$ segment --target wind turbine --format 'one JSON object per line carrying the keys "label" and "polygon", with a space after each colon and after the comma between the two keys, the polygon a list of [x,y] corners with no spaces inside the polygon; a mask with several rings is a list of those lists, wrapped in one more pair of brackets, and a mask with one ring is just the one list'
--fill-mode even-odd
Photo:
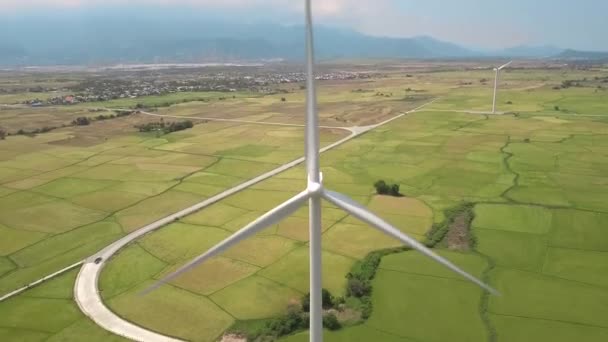
{"label": "wind turbine", "polygon": [[496,110],[497,92],[498,86],[499,74],[501,70],[507,67],[514,62],[512,61],[509,62],[499,67],[495,68],[494,67],[495,75],[495,79],[494,90],[493,101],[492,114],[496,114]]}
{"label": "wind turbine", "polygon": [[306,140],[305,145],[307,174],[307,188],[300,193],[266,213],[223,241],[189,262],[173,273],[165,277],[144,291],[144,294],[154,290],[207,260],[217,255],[258,232],[277,223],[292,214],[308,202],[309,208],[309,241],[310,263],[310,342],[323,342],[322,282],[321,273],[322,268],[321,237],[321,200],[325,200],[378,230],[398,240],[416,250],[491,293],[498,294],[495,290],[485,283],[459,268],[448,260],[436,254],[419,242],[399,230],[348,197],[339,193],[328,190],[324,187],[319,165],[319,132],[314,71],[314,53],[312,23],[311,0],[306,0],[305,12],[306,16],[307,82]]}

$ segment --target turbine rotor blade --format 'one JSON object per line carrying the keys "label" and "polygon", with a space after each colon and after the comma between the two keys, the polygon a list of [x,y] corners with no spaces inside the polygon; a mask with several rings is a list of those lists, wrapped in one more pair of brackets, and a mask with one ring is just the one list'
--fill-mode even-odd
{"label": "turbine rotor blade", "polygon": [[342,194],[325,190],[322,195],[326,200],[344,210],[348,213],[378,230],[400,241],[458,274],[489,292],[495,295],[500,294],[494,289],[477,278],[463,270],[451,262],[437,254],[416,240],[410,237],[368,210],[353,200]]}
{"label": "turbine rotor blade", "polygon": [[499,67],[498,66],[498,70],[501,70],[507,67],[513,63],[513,61],[511,61],[507,63]]}
{"label": "turbine rotor blade", "polygon": [[290,215],[300,208],[309,199],[310,195],[307,191],[303,191],[280,205],[269,211],[237,232],[210,249],[206,252],[195,258],[174,272],[164,277],[153,285],[142,292],[142,294],[147,294],[174,279],[180,275],[190,270],[207,260],[219,254],[252,235],[264,229],[277,223]]}
{"label": "turbine rotor blade", "polygon": [[307,91],[306,96],[306,121],[305,134],[306,140],[305,144],[306,162],[308,175],[311,181],[319,183],[319,134],[316,89],[316,84],[314,72],[315,55],[314,54],[314,38],[311,0],[305,0],[306,34],[306,87]]}

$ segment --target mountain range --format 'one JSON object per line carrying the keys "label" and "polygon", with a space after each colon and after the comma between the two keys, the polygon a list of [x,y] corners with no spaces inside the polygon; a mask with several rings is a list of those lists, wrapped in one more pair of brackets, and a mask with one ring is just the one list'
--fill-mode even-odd
{"label": "mountain range", "polygon": [[[234,61],[245,61],[271,59],[300,60],[304,55],[304,27],[264,23],[242,23],[220,19],[208,18],[201,20],[194,17],[170,17],[165,20],[143,14],[138,16],[119,15],[115,16],[89,13],[77,16],[69,15],[52,17],[41,15],[35,18],[0,18],[0,65],[11,66],[36,65],[85,65],[90,64]],[[522,46],[496,51],[481,51],[438,40],[427,36],[407,38],[393,38],[370,36],[350,30],[319,26],[315,31],[317,52],[319,59],[356,58],[404,58],[427,59],[501,57],[542,58],[564,55],[568,58],[575,58],[576,52],[549,46]],[[583,54],[582,58],[604,58],[601,53]]]}

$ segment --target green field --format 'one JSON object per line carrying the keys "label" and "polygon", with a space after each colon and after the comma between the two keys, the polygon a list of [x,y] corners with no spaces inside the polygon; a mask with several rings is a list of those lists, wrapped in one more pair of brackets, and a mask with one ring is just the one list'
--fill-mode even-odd
{"label": "green field", "polygon": [[[502,296],[491,296],[411,251],[384,257],[373,283],[373,312],[367,322],[325,334],[328,341],[485,341],[496,342],[559,341],[605,341],[608,337],[608,232],[608,158],[608,93],[591,86],[553,90],[565,80],[605,76],[605,70],[566,70],[562,72],[539,70],[508,70],[498,110],[515,113],[497,116],[456,112],[461,110],[488,111],[491,90],[479,80],[492,77],[489,71],[418,72],[411,78],[397,73],[365,83],[341,84],[320,89],[324,121],[335,122],[334,115],[359,107],[346,120],[351,123],[366,123],[365,112],[377,119],[388,115],[366,106],[398,100],[408,87],[427,95],[442,97],[429,107],[383,126],[322,155],[325,185],[356,198],[407,233],[421,240],[432,224],[443,221],[445,210],[464,201],[475,203],[471,234],[476,246],[468,253],[440,249],[440,253],[498,289]],[[86,256],[132,230],[302,155],[302,129],[297,127],[272,127],[208,122],[191,130],[159,137],[130,133],[89,147],[52,144],[67,139],[68,129],[33,138],[17,137],[0,143],[0,212],[0,233],[15,242],[0,242],[0,293]],[[235,322],[272,318],[282,314],[308,290],[307,211],[305,207],[291,217],[144,297],[137,293],[304,187],[304,170],[300,166],[265,181],[146,236],[120,251],[108,264],[100,276],[100,290],[107,305],[121,317],[155,331],[193,341],[215,341]],[[347,274],[353,265],[371,251],[400,245],[325,203],[323,215],[324,286],[337,296],[344,295]],[[282,103],[277,95],[239,98],[217,103],[188,103],[159,110],[172,115],[231,117],[232,106],[244,106],[243,119],[261,121],[302,122],[290,113],[302,110],[303,92],[294,92]],[[94,339],[101,332],[77,312],[66,309],[40,326],[23,325],[19,319],[7,319],[0,327],[0,339],[76,338],[89,330]],[[45,295],[31,295],[48,286],[69,296],[71,273],[1,304],[0,311],[28,316],[27,307],[39,306],[41,318],[50,308]],[[373,183],[379,179],[400,185],[403,198],[373,196]],[[306,331],[283,338],[287,341],[308,341]],[[393,99],[374,97],[379,92],[393,93]],[[326,132],[324,144],[339,137]],[[413,103],[405,101],[392,107],[393,111]],[[376,90],[361,94],[350,91],[359,88]]]}
{"label": "green field", "polygon": [[4,301],[0,303],[0,314],[2,318],[0,322],[0,341],[71,341],[75,342],[84,340],[91,341],[123,342],[127,340],[107,332],[82,315],[73,299],[72,288],[78,271],[71,271],[17,297]]}
{"label": "green field", "polygon": [[[300,156],[302,132],[290,127],[256,126],[234,123],[208,123],[197,125],[192,130],[161,136],[107,131],[108,138],[91,146],[79,140],[103,121],[84,128],[67,128],[34,137],[16,136],[0,142],[0,234],[0,293],[6,293],[91,255],[127,233],[191,205]],[[341,131],[327,131],[324,136],[324,143],[335,141],[347,132]],[[247,157],[251,146],[257,146],[255,157]]]}

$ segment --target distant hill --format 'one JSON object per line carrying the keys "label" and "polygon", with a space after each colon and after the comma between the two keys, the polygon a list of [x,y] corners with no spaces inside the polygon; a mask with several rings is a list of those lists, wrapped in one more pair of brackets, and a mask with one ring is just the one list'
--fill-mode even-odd
{"label": "distant hill", "polygon": [[[185,19],[179,22],[169,19],[161,22],[145,19],[88,17],[84,18],[39,18],[35,26],[18,20],[0,20],[0,64],[9,65],[90,64],[126,62],[194,62],[214,60],[302,59],[304,55],[304,27],[263,24],[246,24],[222,22],[210,20],[198,21]],[[477,53],[457,45],[437,40],[430,37],[396,38],[372,37],[353,31],[327,27],[316,27],[316,40],[318,57],[323,59],[340,58],[454,58],[475,56]],[[8,32],[19,32],[18,36]]]}
{"label": "distant hill", "polygon": [[561,54],[565,50],[554,46],[547,45],[543,46],[537,46],[521,45],[497,51],[496,54],[502,56],[507,57],[518,58],[516,57],[525,58],[547,58],[555,56]]}
{"label": "distant hill", "polygon": [[[207,17],[184,12],[174,16],[137,9],[135,13],[127,11],[110,15],[88,12],[66,13],[50,16],[42,14],[36,18],[4,17],[0,14],[0,65],[9,66],[70,64],[74,65],[128,63],[221,62],[273,59],[300,60],[304,57],[304,29],[300,26],[284,26],[277,24],[236,22],[232,19]],[[318,26],[315,33],[318,59],[351,58],[414,58],[418,59],[461,58],[503,56],[529,58],[539,58],[561,54],[563,50],[552,47],[536,47],[522,46],[495,52],[481,52],[426,36],[407,38],[393,38],[370,36],[350,30]],[[569,50],[563,54],[575,54]]]}
{"label": "distant hill", "polygon": [[578,60],[604,60],[608,61],[608,52],[584,51],[570,49],[564,51],[560,54],[555,57],[559,59]]}

